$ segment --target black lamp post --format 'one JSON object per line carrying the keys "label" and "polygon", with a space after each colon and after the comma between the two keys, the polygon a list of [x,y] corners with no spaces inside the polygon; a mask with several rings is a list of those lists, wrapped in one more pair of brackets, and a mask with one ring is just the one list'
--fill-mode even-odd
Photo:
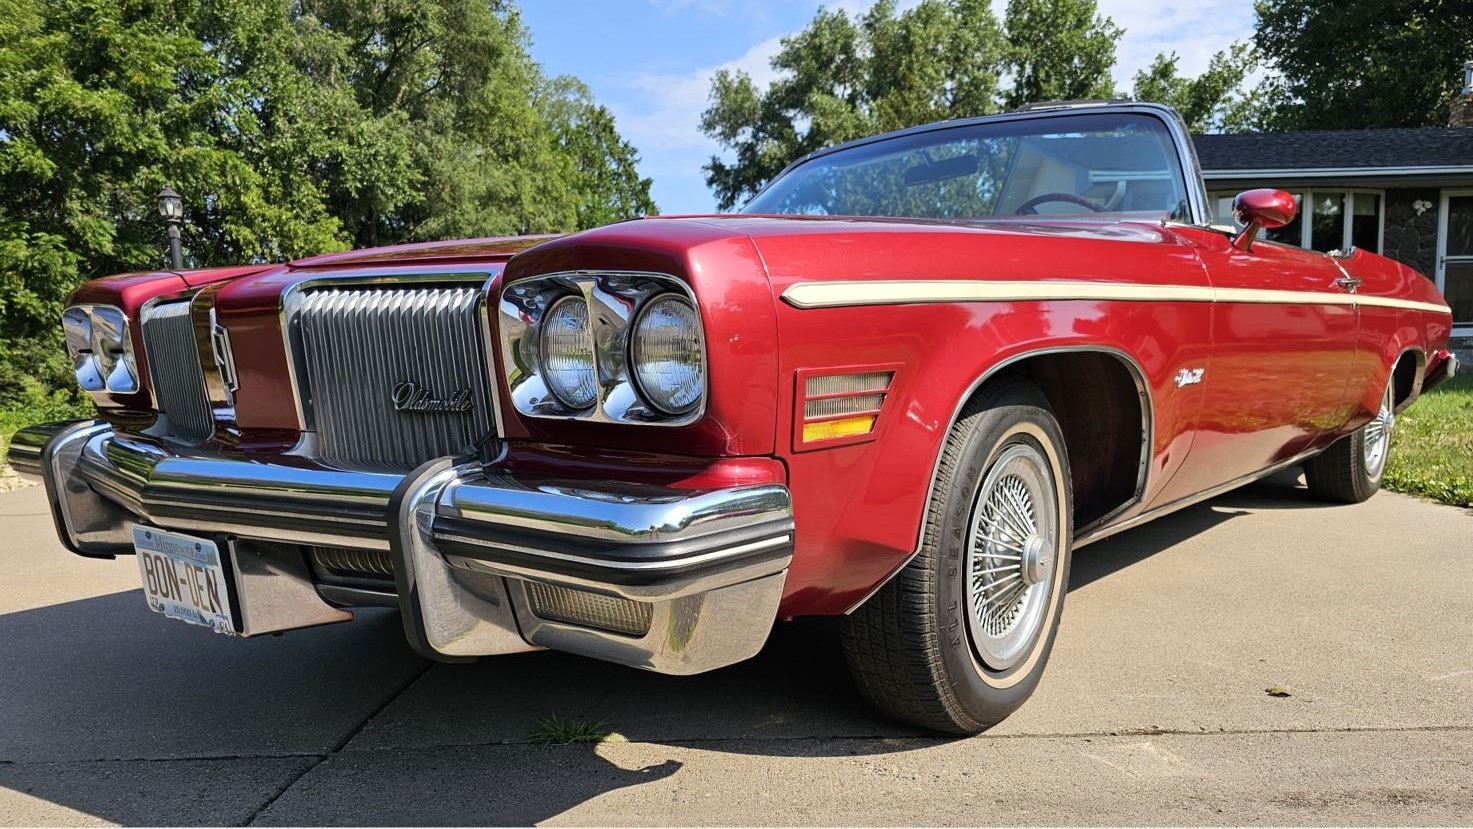
{"label": "black lamp post", "polygon": [[172,267],[176,270],[181,270],[183,266],[182,258],[180,225],[182,220],[183,211],[182,200],[178,193],[166,185],[158,194],[158,208],[160,214],[168,224],[168,229]]}

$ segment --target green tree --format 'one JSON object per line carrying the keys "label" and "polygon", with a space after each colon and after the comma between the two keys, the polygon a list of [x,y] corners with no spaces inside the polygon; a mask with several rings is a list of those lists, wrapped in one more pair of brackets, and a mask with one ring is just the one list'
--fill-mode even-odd
{"label": "green tree", "polygon": [[1111,72],[1115,64],[1115,44],[1124,31],[1109,18],[1098,14],[1096,0],[1008,0],[1003,25],[1008,44],[1008,67],[1013,77],[1013,85],[1006,95],[1007,107],[1015,108],[1029,103],[1047,101],[1114,98],[1115,94]]}
{"label": "green tree", "polygon": [[298,0],[304,21],[316,22],[327,34],[306,68],[320,85],[350,89],[357,103],[355,145],[364,150],[328,171],[327,192],[357,246],[421,239],[570,230],[576,228],[576,207],[569,179],[571,165],[558,155],[553,129],[536,111],[533,100],[543,78],[526,49],[526,34],[515,8],[504,0]]}
{"label": "green tree", "polygon": [[562,156],[570,161],[572,169],[572,189],[577,212],[576,226],[586,228],[656,213],[657,209],[650,195],[651,180],[640,176],[637,169],[638,155],[634,147],[618,134],[612,112],[595,102],[585,84],[571,76],[560,76],[545,83],[537,98],[538,107],[552,129]]}
{"label": "green tree", "polygon": [[1333,4],[1316,0],[1258,0],[1255,45],[1267,65],[1276,73],[1262,91],[1271,98],[1268,125],[1277,129],[1331,129],[1446,125],[1451,96],[1457,91],[1460,65],[1473,55],[1473,4],[1462,0],[1342,0]]}
{"label": "green tree", "polygon": [[8,0],[0,26],[0,406],[39,405],[57,388],[63,404],[74,395],[57,325],[65,295],[82,280],[115,272],[166,267],[162,227],[155,214],[154,194],[168,182],[185,197],[185,252],[193,266],[272,260],[343,248],[423,239],[570,230],[654,208],[631,147],[619,137],[611,115],[570,82],[548,83],[527,52],[527,35],[510,0],[13,0]]}
{"label": "green tree", "polygon": [[1194,79],[1178,74],[1179,57],[1176,53],[1158,54],[1148,67],[1137,72],[1134,78],[1132,97],[1136,100],[1168,104],[1176,109],[1194,132],[1233,128],[1252,118],[1251,108],[1255,100],[1240,92],[1242,83],[1254,66],[1251,45],[1239,43],[1213,55],[1206,70]]}
{"label": "green tree", "polygon": [[701,129],[734,154],[733,161],[714,156],[703,169],[721,210],[729,209],[752,194],[793,159],[824,146],[874,133],[941,119],[993,113],[1005,55],[999,27],[987,0],[926,0],[898,15],[894,0],[880,0],[857,20],[843,11],[820,10],[806,29],[783,40],[781,50],[771,61],[779,76],[762,91],[746,72],[721,70],[713,77],[710,107],[702,114]]}
{"label": "green tree", "polygon": [[218,33],[219,14],[196,3],[179,0],[11,0],[0,20],[0,366],[0,402],[35,404],[51,388],[70,398],[73,385],[56,328],[62,299],[80,280],[112,272],[161,267],[165,262],[153,196],[167,179],[191,197],[190,240],[203,257],[264,258],[277,254],[284,243],[294,249],[340,248],[340,224],[282,169],[267,162],[282,155],[263,141],[254,159],[231,148],[254,140],[262,124],[251,106],[251,83],[225,73],[241,42],[280,37],[269,30],[287,19],[261,4],[242,11],[236,39],[227,42],[197,33]]}

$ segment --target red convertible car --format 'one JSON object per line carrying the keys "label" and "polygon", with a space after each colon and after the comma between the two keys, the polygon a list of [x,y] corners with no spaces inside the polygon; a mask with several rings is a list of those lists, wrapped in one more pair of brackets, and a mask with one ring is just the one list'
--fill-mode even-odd
{"label": "red convertible car", "polygon": [[1430,281],[1403,265],[1361,250],[1314,253],[1257,238],[1295,215],[1293,198],[1267,189],[1240,195],[1233,225],[1213,224],[1189,137],[1173,110],[1150,104],[1061,105],[918,127],[819,151],[794,163],[737,215],[644,218],[560,238],[450,242],[326,255],[281,265],[110,276],[79,287],[61,320],[79,382],[97,404],[96,420],[33,426],[15,437],[12,464],[44,479],[61,542],[80,556],[136,555],[148,605],[167,615],[242,637],[346,620],[356,606],[397,606],[409,641],[425,656],[450,661],[547,647],[674,675],[708,671],[755,655],[779,619],[843,615],[843,643],[858,686],[885,713],[939,732],[975,733],[1007,717],[1037,686],[1057,629],[1075,549],[1296,463],[1303,465],[1310,493],[1335,501],[1362,501],[1379,489],[1397,412],[1458,368],[1446,345],[1452,317]]}

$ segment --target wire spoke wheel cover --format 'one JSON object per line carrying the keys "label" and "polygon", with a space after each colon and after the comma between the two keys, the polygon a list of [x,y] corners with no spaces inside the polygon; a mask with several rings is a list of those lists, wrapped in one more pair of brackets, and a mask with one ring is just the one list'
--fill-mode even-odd
{"label": "wire spoke wheel cover", "polygon": [[964,587],[967,602],[970,640],[982,665],[993,671],[1006,671],[1028,654],[1050,614],[1051,596],[1056,587],[1055,564],[1059,555],[1059,507],[1051,464],[1031,441],[1011,443],[1001,451],[980,482],[972,505]]}
{"label": "wire spoke wheel cover", "polygon": [[1393,385],[1389,382],[1376,415],[1364,428],[1363,437],[1364,466],[1367,475],[1373,479],[1378,479],[1382,473],[1388,457],[1392,433],[1395,423]]}

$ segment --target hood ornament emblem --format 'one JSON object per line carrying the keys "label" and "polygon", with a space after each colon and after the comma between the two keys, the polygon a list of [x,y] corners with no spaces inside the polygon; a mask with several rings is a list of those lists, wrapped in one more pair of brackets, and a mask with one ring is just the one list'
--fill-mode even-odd
{"label": "hood ornament emblem", "polygon": [[466,413],[472,409],[472,398],[470,389],[457,390],[440,398],[432,389],[422,387],[410,381],[404,381],[395,385],[391,393],[391,401],[395,410],[402,412],[437,412]]}

